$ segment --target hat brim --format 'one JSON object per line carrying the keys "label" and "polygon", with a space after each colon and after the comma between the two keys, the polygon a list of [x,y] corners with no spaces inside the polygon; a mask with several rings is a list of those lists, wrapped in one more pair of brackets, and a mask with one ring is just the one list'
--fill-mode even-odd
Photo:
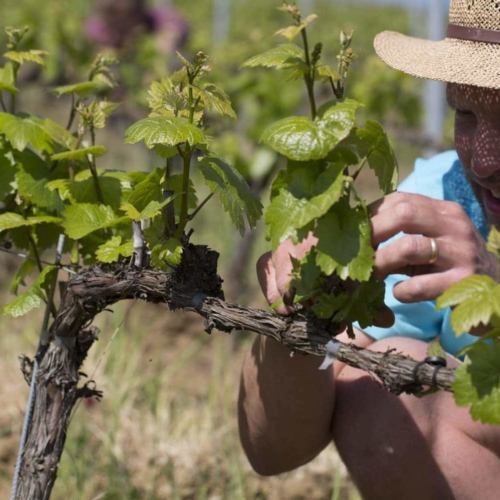
{"label": "hat brim", "polygon": [[494,44],[447,38],[441,41],[431,41],[412,37],[394,32],[386,31],[377,35],[374,41],[374,46],[377,54],[385,63],[394,68],[416,77],[454,83],[500,89],[500,44]]}

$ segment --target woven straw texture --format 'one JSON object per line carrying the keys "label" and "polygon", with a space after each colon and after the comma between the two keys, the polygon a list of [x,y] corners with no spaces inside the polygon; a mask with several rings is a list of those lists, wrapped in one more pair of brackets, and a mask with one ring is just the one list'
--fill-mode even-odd
{"label": "woven straw texture", "polygon": [[[389,66],[418,77],[490,88],[500,88],[500,44],[495,44],[447,38],[438,42],[409,37],[395,32],[383,32],[375,38],[374,46],[377,53]],[[500,0],[451,0],[450,7],[450,23],[464,26],[494,30],[500,30]]]}

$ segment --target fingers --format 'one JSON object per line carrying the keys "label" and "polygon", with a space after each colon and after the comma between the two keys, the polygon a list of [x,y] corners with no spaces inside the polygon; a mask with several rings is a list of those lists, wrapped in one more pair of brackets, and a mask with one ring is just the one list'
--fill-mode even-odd
{"label": "fingers", "polygon": [[[261,256],[257,263],[257,275],[262,290],[270,306],[280,300],[287,290],[293,266],[290,256],[301,260],[310,249],[318,241],[311,233],[305,239],[295,246],[292,241],[288,240],[281,244],[274,253],[268,252]],[[293,306],[283,304],[274,309],[280,314],[290,314],[294,310]]]}
{"label": "fingers", "polygon": [[405,281],[400,282],[394,286],[393,291],[394,297],[402,303],[412,303],[422,301],[429,301],[434,300],[448,289],[453,284],[461,280],[457,278],[457,274],[453,269],[439,274],[425,274],[413,277]]}
{"label": "fingers", "polygon": [[417,273],[421,275],[424,271],[429,272],[432,266],[435,270],[444,267],[448,264],[446,257],[441,256],[441,246],[443,246],[443,242],[436,239],[413,235],[409,235],[398,239],[390,244],[383,247],[376,252],[374,273],[378,280],[382,280],[391,274],[407,274],[411,276]]}
{"label": "fingers", "polygon": [[[376,250],[374,275],[381,280],[392,274],[407,274],[410,279],[397,285],[394,289],[394,294],[397,299],[406,303],[430,300],[434,300],[453,284],[472,274],[484,274],[494,277],[499,275],[498,262],[493,263],[482,238],[477,229],[460,205],[451,201],[436,200],[420,195],[404,193],[394,193],[370,205],[372,229],[372,242]],[[378,249],[379,244],[402,232],[407,233]]]}
{"label": "fingers", "polygon": [[[270,306],[282,298],[282,293],[278,287],[276,270],[272,254],[271,252],[267,252],[258,259],[257,266],[257,272],[258,280],[264,295]],[[290,314],[294,309],[283,304],[276,308],[276,312],[283,315]]]}
{"label": "fingers", "polygon": [[461,209],[456,204],[439,200],[435,200],[419,195],[400,193],[394,193],[370,205],[372,228],[372,242],[375,247],[402,231],[408,234],[423,234],[430,237],[438,237],[454,223],[456,216]]}

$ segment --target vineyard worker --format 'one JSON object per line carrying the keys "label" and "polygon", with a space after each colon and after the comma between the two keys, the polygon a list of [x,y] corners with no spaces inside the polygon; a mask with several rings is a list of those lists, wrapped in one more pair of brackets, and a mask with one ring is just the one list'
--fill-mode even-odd
{"label": "vineyard worker", "polygon": [[[440,155],[426,162],[417,162],[416,170],[402,186],[402,192],[391,194],[371,205],[373,244],[377,249],[375,263],[377,276],[388,277],[388,302],[395,314],[395,324],[389,328],[372,328],[356,332],[355,345],[382,352],[390,348],[419,360],[426,358],[427,342],[439,334],[449,354],[448,366],[455,367],[461,363],[452,355],[462,346],[452,337],[447,314],[436,313],[432,302],[451,285],[472,274],[486,274],[499,281],[498,264],[495,257],[487,252],[484,239],[488,226],[500,227],[500,2],[492,0],[451,0],[447,39],[437,42],[416,39],[387,31],[377,36],[374,47],[381,58],[395,68],[417,76],[447,82],[447,99],[456,112],[455,133],[456,151]],[[321,360],[313,356],[290,356],[289,349],[270,339],[258,337],[244,363],[239,400],[240,438],[252,465],[262,475],[272,475],[288,471],[309,462],[333,441],[364,498],[389,500],[434,499],[498,500],[500,496],[500,428],[473,422],[467,409],[456,407],[451,394],[442,392],[421,399],[408,395],[397,397],[385,391],[364,372],[336,362],[327,373],[317,370]],[[300,258],[313,242],[309,239],[294,247],[287,241],[273,254],[265,254],[258,262],[258,275],[267,300],[272,304],[284,293],[291,269],[289,254]],[[387,313],[381,323],[388,327],[393,319]],[[349,341],[345,332],[338,339]],[[391,238],[401,232],[406,233],[403,237]]]}

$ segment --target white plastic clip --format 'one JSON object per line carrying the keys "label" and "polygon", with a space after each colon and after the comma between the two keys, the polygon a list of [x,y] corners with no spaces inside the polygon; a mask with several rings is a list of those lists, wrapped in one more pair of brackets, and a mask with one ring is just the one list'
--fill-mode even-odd
{"label": "white plastic clip", "polygon": [[325,370],[331,365],[332,365],[338,354],[341,343],[336,340],[330,340],[326,346],[326,354],[325,358],[323,362],[319,368],[319,370]]}

